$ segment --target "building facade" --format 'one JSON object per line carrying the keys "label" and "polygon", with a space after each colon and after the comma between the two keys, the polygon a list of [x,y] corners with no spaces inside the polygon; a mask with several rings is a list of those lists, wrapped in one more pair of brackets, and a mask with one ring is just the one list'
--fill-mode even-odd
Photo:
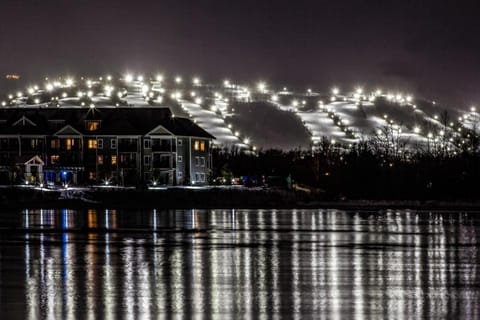
{"label": "building facade", "polygon": [[17,107],[0,109],[0,184],[19,183],[47,183],[90,184],[97,183],[125,185],[153,184],[158,185],[174,185],[207,184],[212,164],[211,159],[211,149],[213,136],[188,119],[173,116],[169,108],[159,107],[143,107],[139,108],[127,107],[84,108],[76,107],[47,108],[35,107]]}

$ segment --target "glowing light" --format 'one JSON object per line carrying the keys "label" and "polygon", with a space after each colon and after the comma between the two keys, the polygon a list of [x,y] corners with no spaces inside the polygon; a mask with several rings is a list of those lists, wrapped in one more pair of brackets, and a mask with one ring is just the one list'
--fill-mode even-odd
{"label": "glowing light", "polygon": [[53,84],[49,83],[46,85],[46,90],[48,91],[52,91],[54,88]]}
{"label": "glowing light", "polygon": [[178,75],[175,79],[175,82],[178,84],[182,82],[182,78],[179,76]]}
{"label": "glowing light", "polygon": [[332,94],[334,95],[338,95],[339,93],[339,89],[336,87],[335,86],[332,90]]}
{"label": "glowing light", "polygon": [[198,104],[202,104],[202,102],[203,102],[201,98],[197,97],[195,100],[195,103]]}
{"label": "glowing light", "polygon": [[125,77],[125,81],[128,83],[132,82],[133,80],[133,75],[129,74],[128,73]]}
{"label": "glowing light", "polygon": [[421,130],[419,127],[415,127],[414,130],[415,133],[418,134],[422,131]]}
{"label": "glowing light", "polygon": [[90,109],[94,109],[95,107],[95,105],[94,104],[90,104],[89,108],[90,106]]}
{"label": "glowing light", "polygon": [[199,85],[200,83],[200,79],[196,77],[193,79],[193,84],[195,85]]}
{"label": "glowing light", "polygon": [[363,93],[363,89],[361,88],[357,88],[356,91],[357,94],[361,95]]}
{"label": "glowing light", "polygon": [[409,95],[406,97],[406,101],[409,102],[411,102],[413,98],[411,98],[413,97]]}
{"label": "glowing light", "polygon": [[67,98],[68,96],[69,95],[65,92],[63,92],[62,95],[63,98]]}
{"label": "glowing light", "polygon": [[470,108],[471,112],[475,112],[476,111],[476,107],[473,106]]}
{"label": "glowing light", "polygon": [[18,98],[22,97],[23,93],[22,95],[22,92],[17,92],[17,96]]}
{"label": "glowing light", "polygon": [[271,98],[272,101],[277,102],[278,100],[278,96],[277,95],[273,95]]}
{"label": "glowing light", "polygon": [[245,140],[244,138],[244,143],[247,144],[251,143],[250,142],[250,141],[247,137]]}
{"label": "glowing light", "polygon": [[164,79],[163,75],[160,74],[156,76],[156,81],[158,82],[162,82]]}
{"label": "glowing light", "polygon": [[264,92],[266,89],[266,83],[264,82],[259,82],[257,85],[257,89],[262,92]]}
{"label": "glowing light", "polygon": [[141,75],[137,77],[137,81],[142,82],[144,81],[144,77]]}
{"label": "glowing light", "polygon": [[28,92],[31,96],[35,91],[34,89],[30,87],[29,89],[28,87]]}
{"label": "glowing light", "polygon": [[112,79],[113,78],[109,75],[106,77],[107,81],[111,81]]}
{"label": "glowing light", "polygon": [[225,87],[229,87],[230,85],[230,81],[228,80],[224,80],[224,85]]}
{"label": "glowing light", "polygon": [[67,78],[66,81],[66,85],[69,87],[73,85],[74,83],[73,79],[69,78]]}

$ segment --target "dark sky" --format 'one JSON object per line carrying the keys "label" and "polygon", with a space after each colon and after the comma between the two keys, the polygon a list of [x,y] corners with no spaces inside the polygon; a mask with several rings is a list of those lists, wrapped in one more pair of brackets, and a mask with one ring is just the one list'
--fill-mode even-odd
{"label": "dark sky", "polygon": [[302,88],[310,87],[327,90],[334,84],[349,89],[357,85],[396,89],[445,102],[466,105],[480,102],[480,8],[475,2],[437,0],[369,1],[365,0],[343,1],[249,1],[225,0],[221,1],[73,0],[0,0],[0,74],[17,72],[29,79],[46,75],[77,74],[94,74],[131,71],[150,72],[163,71],[169,74],[200,75],[211,80],[221,80],[227,77],[247,81],[265,80],[283,85],[295,84]]}

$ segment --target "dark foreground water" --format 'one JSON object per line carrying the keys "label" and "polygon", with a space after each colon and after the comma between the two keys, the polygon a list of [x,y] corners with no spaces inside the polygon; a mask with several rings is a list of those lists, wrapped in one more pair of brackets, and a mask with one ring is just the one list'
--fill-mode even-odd
{"label": "dark foreground water", "polygon": [[406,211],[350,212],[331,210],[169,210],[130,211],[108,210],[26,210],[19,212],[0,212],[0,319],[151,319],[173,314],[179,318],[326,318],[418,318],[422,317],[467,318],[480,318],[480,272],[479,263],[480,215],[454,212],[435,213]]}

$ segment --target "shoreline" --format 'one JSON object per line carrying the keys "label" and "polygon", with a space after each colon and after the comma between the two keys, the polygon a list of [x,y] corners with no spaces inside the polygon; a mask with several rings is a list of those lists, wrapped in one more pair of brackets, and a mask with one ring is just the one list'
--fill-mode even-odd
{"label": "shoreline", "polygon": [[480,200],[396,200],[361,199],[339,200],[316,197],[308,194],[290,191],[274,189],[227,189],[213,188],[204,190],[192,189],[138,190],[101,190],[89,191],[88,195],[93,200],[69,199],[58,199],[62,191],[54,191],[44,192],[32,189],[4,188],[0,190],[0,206],[3,210],[14,209],[61,209],[65,208],[72,209],[206,209],[332,209],[344,210],[373,211],[392,209],[405,210],[436,210],[447,211],[451,210],[472,211],[480,211]]}

